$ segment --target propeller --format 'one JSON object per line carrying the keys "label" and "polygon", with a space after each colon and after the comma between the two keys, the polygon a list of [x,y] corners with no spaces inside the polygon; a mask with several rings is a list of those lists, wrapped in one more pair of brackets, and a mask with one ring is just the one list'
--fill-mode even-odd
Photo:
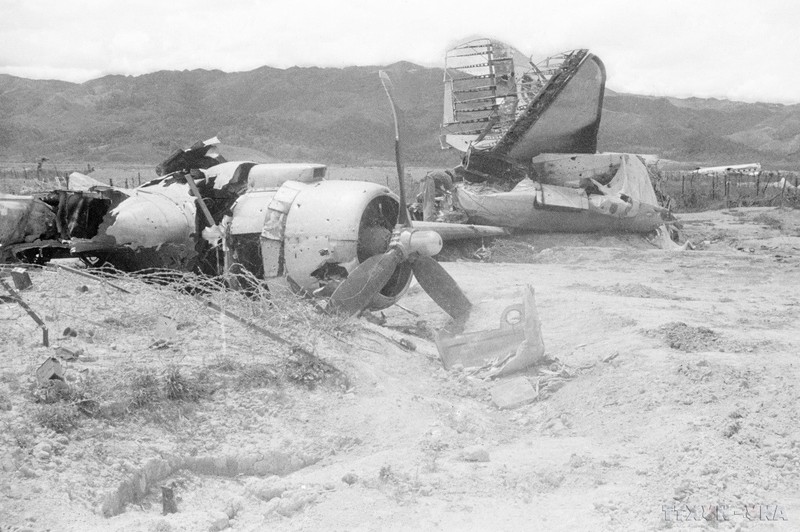
{"label": "propeller", "polygon": [[399,111],[394,99],[394,87],[385,71],[379,71],[380,78],[390,102],[395,125],[395,152],[400,194],[400,205],[398,223],[394,229],[388,250],[384,253],[370,257],[356,267],[331,295],[329,308],[333,311],[349,315],[355,314],[367,308],[374,297],[389,281],[398,267],[407,262],[422,288],[443,310],[456,320],[464,319],[472,306],[455,281],[439,263],[432,258],[442,249],[441,235],[432,230],[414,230],[407,209],[400,141],[400,120]]}

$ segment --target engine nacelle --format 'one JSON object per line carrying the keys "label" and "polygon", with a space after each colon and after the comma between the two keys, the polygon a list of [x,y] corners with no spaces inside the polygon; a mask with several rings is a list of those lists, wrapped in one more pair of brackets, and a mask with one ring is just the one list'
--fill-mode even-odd
{"label": "engine nacelle", "polygon": [[[329,294],[338,282],[369,257],[386,252],[399,212],[399,200],[387,187],[373,183],[353,181],[324,181],[310,182],[286,181],[276,190],[250,190],[234,204],[230,225],[231,243],[236,260],[269,281],[285,276],[303,291]],[[410,283],[412,272],[408,264],[402,264],[371,304],[372,309],[381,309],[392,305],[400,298]]]}

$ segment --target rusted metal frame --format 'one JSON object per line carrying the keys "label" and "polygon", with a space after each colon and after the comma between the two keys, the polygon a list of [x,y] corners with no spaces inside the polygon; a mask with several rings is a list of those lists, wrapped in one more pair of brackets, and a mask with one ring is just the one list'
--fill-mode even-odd
{"label": "rusted metal frame", "polygon": [[[196,201],[204,215],[209,226],[212,227],[216,225],[212,215],[201,194],[191,174],[186,174],[185,177],[187,184],[195,197]],[[224,256],[223,263],[223,276],[227,282],[229,282],[233,288],[241,289],[239,282],[234,276],[230,276],[229,273],[231,262],[229,255],[230,251],[226,248],[229,234],[229,227],[223,235],[222,239],[223,243],[223,252]],[[219,262],[217,262],[217,267],[219,270]]]}
{"label": "rusted metal frame", "polygon": [[459,121],[446,124],[443,125],[446,126],[461,124],[478,123],[487,122],[491,120],[491,118],[489,117],[483,117],[485,118],[472,119]]}
{"label": "rusted metal frame", "polygon": [[447,59],[450,60],[459,58],[464,57],[479,56],[483,56],[487,55],[488,51],[487,49],[487,51],[479,52],[466,53],[466,54],[451,55],[447,56]]}
{"label": "rusted metal frame", "polygon": [[471,93],[478,92],[493,91],[496,89],[496,85],[484,85],[486,86],[481,86],[468,89],[453,90],[453,94],[462,93]]}
{"label": "rusted metal frame", "polygon": [[43,344],[45,347],[49,347],[49,332],[45,323],[22,298],[18,292],[7,283],[4,279],[0,278],[0,283],[6,290],[10,294],[10,298],[7,297],[2,299],[13,301],[20,305],[42,330]]}
{"label": "rusted metal frame", "polygon": [[454,98],[456,104],[463,104],[481,102],[490,101],[494,101],[496,98],[496,96],[485,96],[487,97],[469,98],[461,100],[457,100]]}
{"label": "rusted metal frame", "polygon": [[479,75],[471,76],[460,78],[451,78],[451,80],[455,82],[466,81],[477,79],[485,79],[494,78],[494,74],[487,74],[483,75]]}
{"label": "rusted metal frame", "polygon": [[482,67],[490,66],[492,62],[488,62],[484,63],[480,63],[474,64],[455,67],[453,67],[454,69],[459,70]]}
{"label": "rusted metal frame", "polygon": [[496,110],[499,108],[499,104],[492,105],[483,107],[475,108],[457,109],[456,112],[459,113],[467,113],[482,112]]}

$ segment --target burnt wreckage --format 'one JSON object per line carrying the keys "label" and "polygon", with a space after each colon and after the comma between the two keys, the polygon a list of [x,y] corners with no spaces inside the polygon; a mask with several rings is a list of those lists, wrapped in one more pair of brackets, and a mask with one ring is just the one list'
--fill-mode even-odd
{"label": "burnt wreckage", "polygon": [[[165,269],[201,272],[233,279],[245,270],[271,285],[284,284],[295,290],[328,298],[330,308],[345,313],[389,307],[403,296],[414,274],[433,299],[454,317],[464,317],[470,305],[450,275],[430,257],[441,251],[442,239],[437,232],[413,227],[399,197],[382,185],[369,182],[325,180],[327,167],[319,164],[263,164],[226,160],[214,150],[219,141],[215,138],[178,151],[156,168],[160,177],[131,190],[97,185],[86,191],[58,190],[33,196],[0,195],[0,260],[44,263],[55,258],[76,257],[91,265],[108,264],[122,271]],[[503,233],[498,228],[441,225],[448,238]]]}
{"label": "burnt wreckage", "polygon": [[428,221],[468,222],[544,232],[629,231],[647,233],[674,219],[668,211],[660,206],[643,158],[632,154],[596,153],[606,76],[602,60],[583,49],[563,53],[536,63],[514,48],[496,40],[478,38],[448,50],[445,60],[444,83],[444,110],[440,141],[444,149],[456,149],[463,154],[462,163],[453,170],[430,172],[412,209],[415,218]]}
{"label": "burnt wreckage", "polygon": [[395,142],[400,190],[399,197],[383,185],[369,182],[326,180],[327,167],[319,164],[262,164],[246,161],[226,161],[216,150],[216,138],[179,150],[156,168],[159,177],[131,190],[95,184],[86,190],[58,190],[33,196],[0,195],[0,261],[46,262],[54,258],[77,257],[90,265],[109,264],[123,271],[170,269],[222,275],[233,284],[244,270],[272,285],[286,284],[294,290],[327,298],[329,308],[348,313],[388,307],[402,297],[414,275],[428,294],[455,319],[466,317],[470,304],[453,279],[432,257],[442,248],[442,240],[505,235],[505,228],[535,231],[618,231],[649,232],[675,219],[659,204],[644,162],[634,154],[595,154],[605,82],[605,70],[599,58],[581,49],[534,63],[509,45],[481,38],[449,50],[446,58],[442,146],[463,152],[462,164],[452,170],[430,172],[409,216],[403,183],[399,116],[388,75],[380,73],[395,119]]}

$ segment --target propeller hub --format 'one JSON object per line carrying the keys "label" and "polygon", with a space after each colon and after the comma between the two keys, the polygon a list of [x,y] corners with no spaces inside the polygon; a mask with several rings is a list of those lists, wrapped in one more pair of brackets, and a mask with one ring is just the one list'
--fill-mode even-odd
{"label": "propeller hub", "polygon": [[403,228],[401,231],[397,232],[395,237],[393,237],[392,246],[400,249],[406,257],[414,253],[418,253],[419,255],[431,257],[436,255],[441,251],[443,244],[441,237],[437,232],[429,230],[418,230]]}

